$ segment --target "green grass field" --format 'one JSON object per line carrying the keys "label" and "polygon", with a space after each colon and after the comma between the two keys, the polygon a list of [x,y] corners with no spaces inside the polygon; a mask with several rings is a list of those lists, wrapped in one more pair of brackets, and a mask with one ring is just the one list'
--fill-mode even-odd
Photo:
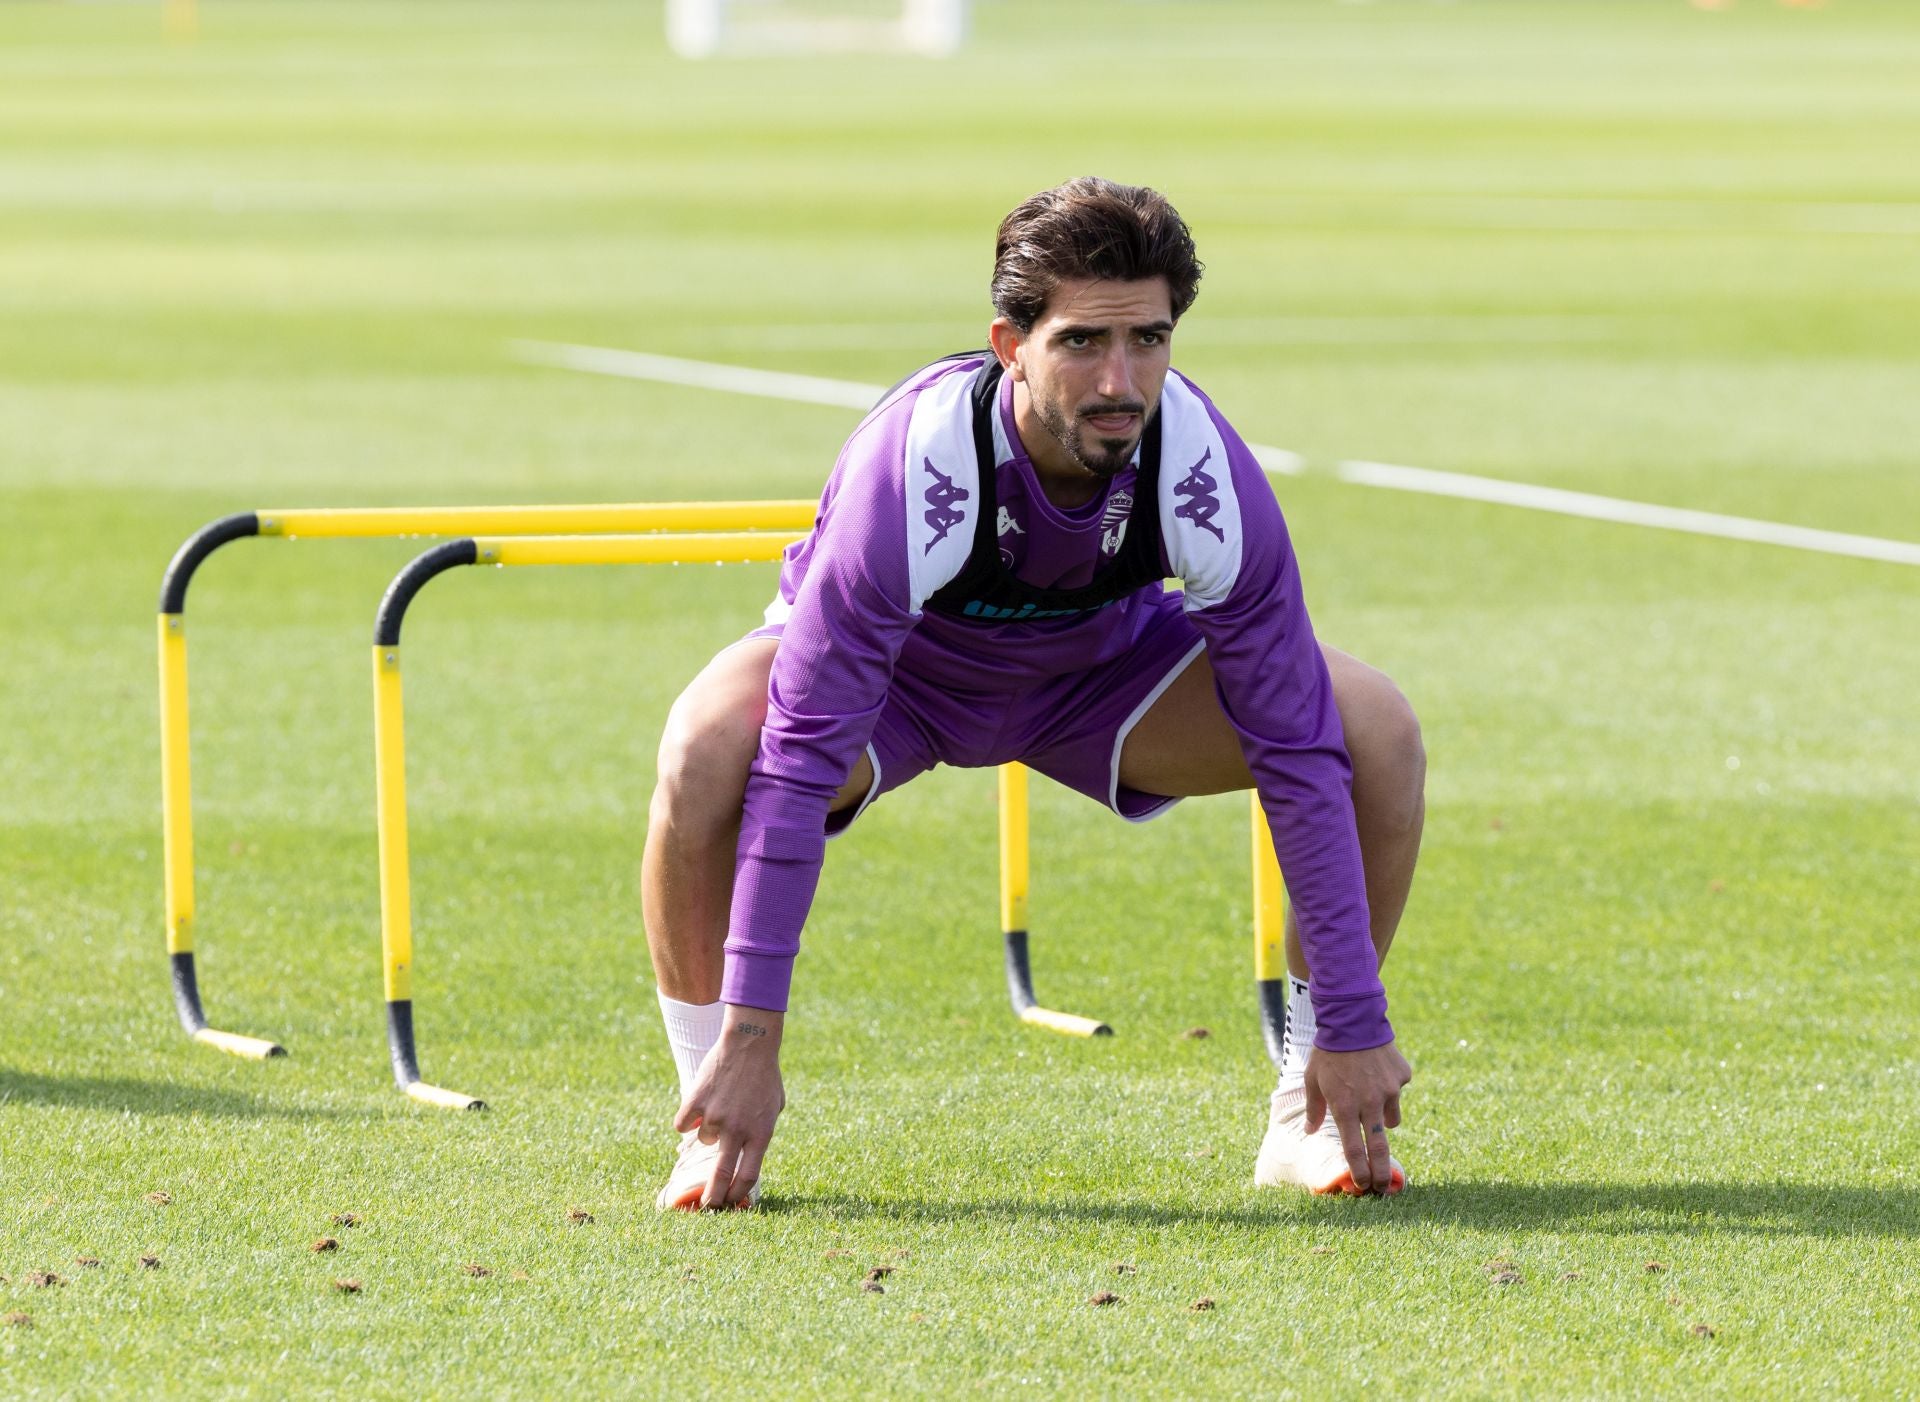
{"label": "green grass field", "polygon": [[[1355,487],[1323,469],[1343,457],[1407,463],[1914,541],[1920,527],[1920,13],[1890,0],[1703,14],[1678,1],[981,4],[970,49],[949,64],[846,58],[679,65],[664,56],[657,4],[206,4],[196,43],[163,43],[155,5],[0,6],[0,518],[6,529],[0,751],[0,1315],[0,1392],[10,1396],[1103,1392],[1120,1395],[1894,1396],[1920,1393],[1920,985],[1911,899],[1920,862],[1919,575],[1913,569]],[[392,1090],[382,1041],[366,642],[379,589],[419,543],[238,544],[209,564],[192,596],[201,981],[215,1024],[285,1040],[288,1060],[243,1064],[186,1041],[172,1018],[163,950],[152,607],[166,558],[204,520],[251,506],[814,495],[852,414],[516,364],[509,338],[582,342],[881,383],[981,336],[994,221],[1028,192],[1088,170],[1166,188],[1192,223],[1211,272],[1175,355],[1251,439],[1300,450],[1318,470],[1279,481],[1321,634],[1393,673],[1422,713],[1432,764],[1428,850],[1386,982],[1415,1077],[1396,1147],[1416,1186],[1396,1202],[1303,1201],[1249,1186],[1269,1082],[1251,996],[1243,800],[1196,801],[1144,831],[1037,786],[1034,927],[1042,994],[1115,1023],[1114,1039],[1072,1043],[1013,1023],[999,976],[992,776],[945,770],[882,802],[832,854],[798,974],[784,1060],[789,1094],[760,1215],[657,1217],[675,1093],[639,925],[636,874],[660,721],[704,658],[758,619],[769,567],[475,572],[436,584],[408,623],[420,1048],[429,1078],[489,1098],[486,1116],[433,1112]]]}

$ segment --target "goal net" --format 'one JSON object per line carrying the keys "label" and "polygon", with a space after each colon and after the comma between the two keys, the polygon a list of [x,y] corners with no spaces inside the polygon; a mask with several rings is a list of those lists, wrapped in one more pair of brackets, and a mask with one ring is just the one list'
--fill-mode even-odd
{"label": "goal net", "polygon": [[968,0],[666,0],[667,41],[674,52],[687,59],[739,54],[890,52],[946,57],[958,51],[965,37]]}

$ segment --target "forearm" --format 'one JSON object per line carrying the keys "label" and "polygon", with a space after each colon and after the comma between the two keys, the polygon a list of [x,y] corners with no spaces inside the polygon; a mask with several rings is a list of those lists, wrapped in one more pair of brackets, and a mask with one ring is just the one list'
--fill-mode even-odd
{"label": "forearm", "polygon": [[1370,938],[1362,860],[1342,766],[1336,755],[1301,753],[1284,760],[1271,755],[1254,769],[1312,980],[1311,989],[1317,1023],[1316,1046],[1332,1051],[1353,1051],[1383,1045],[1392,1039],[1377,956]]}
{"label": "forearm", "polygon": [[723,1002],[783,1011],[787,1005],[791,968],[817,886],[824,854],[828,797],[816,797],[763,775],[756,764],[756,774],[750,779],[737,851],[722,990]]}
{"label": "forearm", "polygon": [[1352,1051],[1382,1045],[1392,1038],[1371,935],[1364,870],[1351,798],[1351,768],[1329,674],[1307,614],[1297,568],[1276,503],[1257,469],[1237,442],[1230,454],[1243,520],[1242,552],[1230,585],[1212,584],[1218,599],[1192,611],[1206,641],[1227,717],[1238,735],[1272,830],[1274,846],[1313,975],[1312,995],[1319,1026],[1315,1044],[1327,1050]]}

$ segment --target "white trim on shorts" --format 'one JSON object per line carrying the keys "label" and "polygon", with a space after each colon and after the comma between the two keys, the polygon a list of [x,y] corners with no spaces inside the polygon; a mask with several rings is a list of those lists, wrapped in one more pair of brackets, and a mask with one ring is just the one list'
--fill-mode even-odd
{"label": "white trim on shorts", "polygon": [[722,647],[710,662],[743,645],[761,641],[772,641],[778,644],[781,636],[779,632],[767,632],[756,628]]}
{"label": "white trim on shorts", "polygon": [[1203,639],[1195,642],[1190,651],[1169,670],[1135,708],[1117,732],[1111,757],[1108,805],[1111,811],[1129,822],[1140,823],[1162,815],[1180,800],[1176,797],[1168,797],[1145,812],[1135,815],[1124,814],[1118,806],[1119,768],[1123,747],[1131,731],[1171,685],[1206,648]]}
{"label": "white trim on shorts", "polygon": [[826,833],[826,840],[831,841],[847,832],[875,799],[879,793],[882,781],[882,766],[874,744],[870,741],[865,748],[865,753],[869,759],[872,769],[872,780],[868,789],[858,805],[846,817],[845,822],[835,829]]}

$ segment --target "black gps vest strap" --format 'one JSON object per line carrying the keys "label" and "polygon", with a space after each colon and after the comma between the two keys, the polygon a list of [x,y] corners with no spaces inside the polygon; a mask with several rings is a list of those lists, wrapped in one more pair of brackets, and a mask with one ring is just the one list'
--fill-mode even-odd
{"label": "black gps vest strap", "polygon": [[1039,618],[1064,617],[1094,610],[1163,579],[1158,498],[1162,417],[1156,411],[1145,426],[1125,539],[1108,566],[1085,585],[1069,589],[1044,588],[1020,581],[1003,563],[998,545],[997,465],[992,421],[1004,368],[995,359],[982,368],[971,391],[974,443],[978,467],[979,495],[973,544],[968,559],[955,578],[928,598],[924,608],[951,617],[989,624]]}

